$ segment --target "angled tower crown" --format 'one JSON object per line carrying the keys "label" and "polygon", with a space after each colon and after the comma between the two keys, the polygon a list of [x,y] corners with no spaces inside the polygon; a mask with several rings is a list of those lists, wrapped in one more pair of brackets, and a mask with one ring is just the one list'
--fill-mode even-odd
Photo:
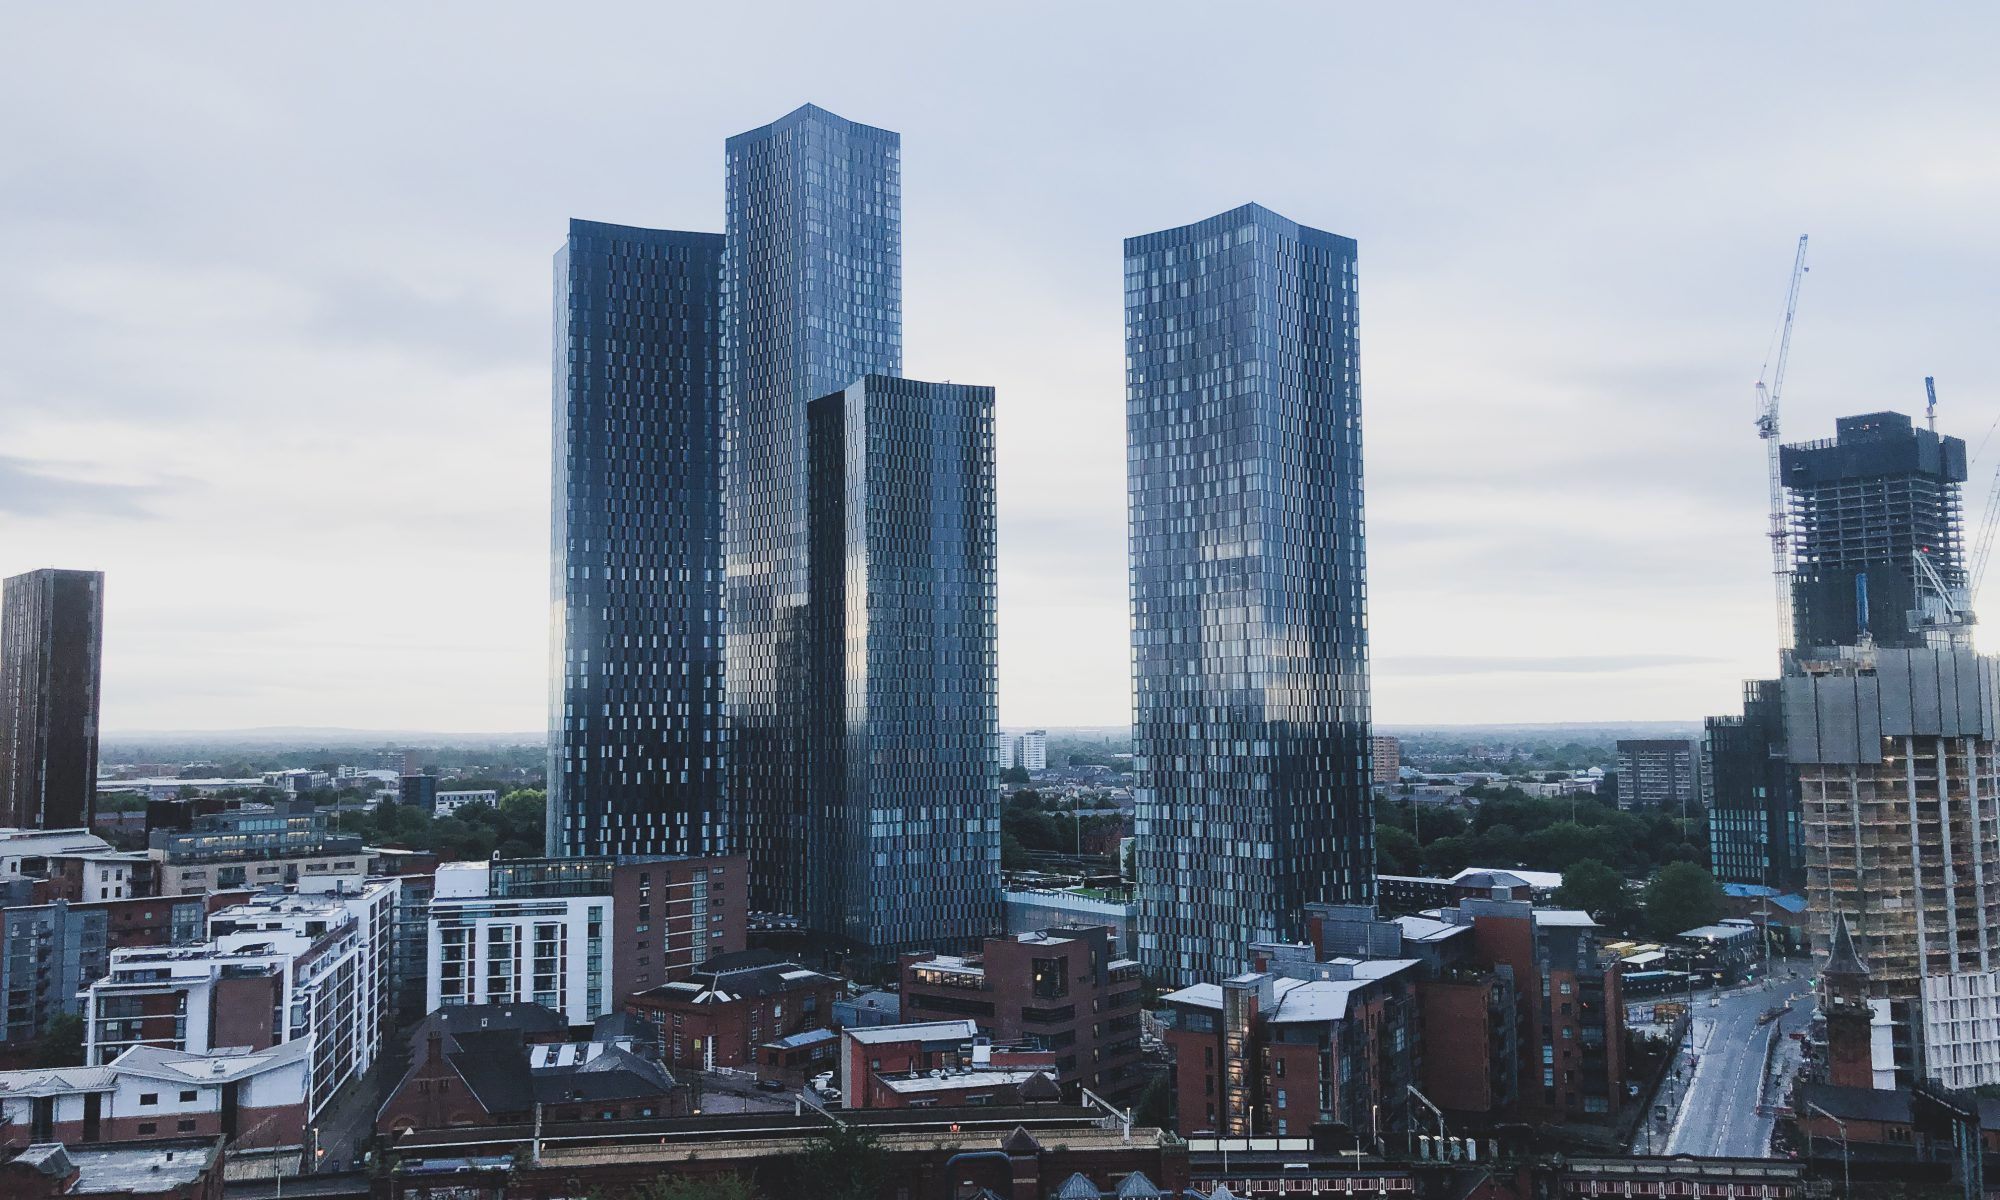
{"label": "angled tower crown", "polygon": [[1848,924],[1844,913],[1836,913],[1835,924],[1827,959],[1822,972],[1829,976],[1866,977],[1870,973],[1867,964],[1856,951]]}

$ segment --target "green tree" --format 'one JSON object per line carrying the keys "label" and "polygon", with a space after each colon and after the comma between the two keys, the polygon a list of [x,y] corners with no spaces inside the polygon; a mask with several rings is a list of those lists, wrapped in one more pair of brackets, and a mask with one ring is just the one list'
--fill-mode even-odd
{"label": "green tree", "polygon": [[1720,917],[1722,909],[1722,891],[1709,872],[1692,863],[1676,862],[1664,866],[1644,891],[1644,915],[1647,928],[1656,937],[1669,937],[1691,928],[1714,923]]}
{"label": "green tree", "polygon": [[63,1013],[52,1017],[33,1043],[32,1054],[33,1066],[40,1068],[51,1068],[81,1066],[85,1061],[85,1025],[81,1015]]}
{"label": "green tree", "polygon": [[613,1190],[600,1190],[592,1192],[592,1200],[757,1200],[758,1194],[748,1181],[734,1174],[693,1178],[681,1177],[671,1178],[661,1177]]}
{"label": "green tree", "polygon": [[1563,883],[1554,896],[1560,906],[1583,910],[1607,925],[1620,928],[1629,918],[1631,908],[1625,880],[1613,869],[1597,859],[1585,858],[1574,863],[1563,873]]}
{"label": "green tree", "polygon": [[807,1143],[802,1151],[777,1164],[782,1186],[764,1189],[774,1195],[809,1195],[827,1200],[876,1200],[890,1193],[887,1157],[876,1138],[865,1130],[842,1125]]}
{"label": "green tree", "polygon": [[1395,825],[1378,825],[1376,832],[1377,858],[1377,869],[1389,874],[1416,875],[1422,871],[1421,850],[1414,835],[1409,831]]}
{"label": "green tree", "polygon": [[1003,784],[1014,786],[1027,785],[1030,781],[1030,775],[1025,767],[1017,766],[1012,766],[1002,771],[1001,780]]}

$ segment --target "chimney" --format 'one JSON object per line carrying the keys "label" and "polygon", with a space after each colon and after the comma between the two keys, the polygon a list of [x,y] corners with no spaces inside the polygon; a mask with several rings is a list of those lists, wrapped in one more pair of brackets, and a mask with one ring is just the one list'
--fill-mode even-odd
{"label": "chimney", "polygon": [[441,1063],[442,1055],[442,1033],[434,1028],[428,1035],[426,1062],[432,1064]]}

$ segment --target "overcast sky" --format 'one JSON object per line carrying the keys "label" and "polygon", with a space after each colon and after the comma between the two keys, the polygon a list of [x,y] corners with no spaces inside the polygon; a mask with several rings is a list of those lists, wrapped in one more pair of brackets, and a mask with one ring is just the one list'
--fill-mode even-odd
{"label": "overcast sky", "polygon": [[[1797,234],[1814,238],[1786,397],[1787,438],[1826,437],[1839,413],[1921,406],[1923,375],[1938,377],[1942,427],[1978,445],[1994,423],[2000,136],[1995,10],[1987,6],[1613,5],[820,4],[46,5],[3,0],[0,35],[0,574],[53,564],[108,572],[103,719],[108,731],[302,725],[489,731],[540,729],[546,705],[550,262],[568,217],[719,231],[724,138],[808,102],[903,133],[907,372],[997,386],[1000,399],[1001,709],[1006,724],[1120,724],[1130,720],[1125,578],[1120,239],[1254,201],[1359,241],[1375,712],[1382,723],[1691,719],[1729,707],[1743,678],[1770,668],[1775,632],[1752,388],[1771,339]],[[1981,510],[1998,449],[1977,460],[1967,508]]]}

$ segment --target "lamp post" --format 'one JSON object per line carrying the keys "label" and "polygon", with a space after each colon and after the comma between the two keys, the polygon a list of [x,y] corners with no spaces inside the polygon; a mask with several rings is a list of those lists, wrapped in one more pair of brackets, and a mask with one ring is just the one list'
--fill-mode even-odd
{"label": "lamp post", "polygon": [[[1842,1146],[1843,1160],[1843,1198],[1851,1198],[1851,1164],[1848,1139],[1845,1122],[1816,1104],[1808,1102],[1805,1106],[1808,1110],[1824,1116],[1836,1125]],[[1809,1156],[1811,1151],[1811,1138],[1808,1134],[1808,1150]]]}

